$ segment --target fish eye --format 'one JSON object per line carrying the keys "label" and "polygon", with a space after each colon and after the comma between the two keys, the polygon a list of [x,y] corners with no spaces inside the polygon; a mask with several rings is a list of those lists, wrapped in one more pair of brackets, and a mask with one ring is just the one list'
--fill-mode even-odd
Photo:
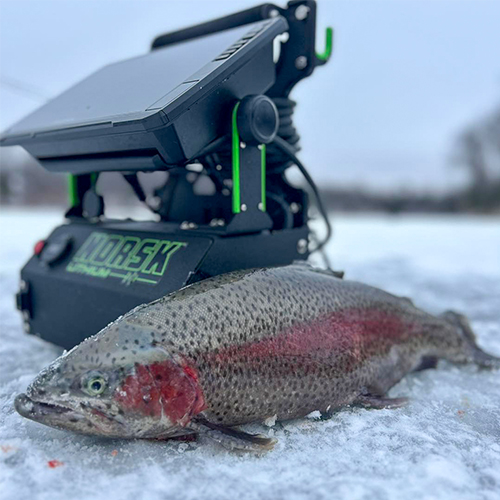
{"label": "fish eye", "polygon": [[102,375],[95,374],[88,377],[84,383],[83,388],[85,392],[92,396],[97,396],[103,393],[107,386],[106,381]]}

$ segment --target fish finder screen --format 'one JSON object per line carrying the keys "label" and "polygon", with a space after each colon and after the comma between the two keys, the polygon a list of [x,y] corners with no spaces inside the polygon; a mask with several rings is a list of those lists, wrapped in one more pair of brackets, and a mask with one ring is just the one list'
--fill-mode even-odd
{"label": "fish finder screen", "polygon": [[155,50],[145,55],[108,65],[93,74],[43,106],[10,129],[9,134],[21,134],[46,130],[52,130],[87,124],[97,124],[101,122],[139,119],[153,113],[152,109],[158,109],[155,103],[162,102],[162,98],[200,69],[218,56],[251,29],[252,25],[248,25]]}

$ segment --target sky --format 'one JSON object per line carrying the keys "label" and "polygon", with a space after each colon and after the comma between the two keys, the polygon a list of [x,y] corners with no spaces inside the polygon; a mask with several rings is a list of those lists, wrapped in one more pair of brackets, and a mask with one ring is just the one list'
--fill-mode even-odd
{"label": "sky", "polygon": [[[374,188],[443,191],[464,182],[463,171],[452,165],[453,149],[457,136],[463,128],[491,112],[500,102],[500,0],[319,0],[317,46],[322,52],[326,25],[334,28],[334,52],[330,62],[298,85],[291,96],[298,101],[295,121],[302,138],[301,158],[319,183],[329,182],[339,186],[357,186]],[[40,105],[45,99],[53,97],[106,64],[146,53],[155,35],[256,5],[256,0],[0,0],[0,130],[6,128]]]}

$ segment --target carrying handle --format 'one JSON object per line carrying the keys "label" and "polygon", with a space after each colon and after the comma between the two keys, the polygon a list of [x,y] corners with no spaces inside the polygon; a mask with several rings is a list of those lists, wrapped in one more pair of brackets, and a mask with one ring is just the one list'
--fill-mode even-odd
{"label": "carrying handle", "polygon": [[320,53],[316,52],[316,57],[319,61],[318,64],[324,64],[328,61],[332,54],[333,50],[333,29],[330,27],[326,27],[326,35],[325,48],[324,52]]}

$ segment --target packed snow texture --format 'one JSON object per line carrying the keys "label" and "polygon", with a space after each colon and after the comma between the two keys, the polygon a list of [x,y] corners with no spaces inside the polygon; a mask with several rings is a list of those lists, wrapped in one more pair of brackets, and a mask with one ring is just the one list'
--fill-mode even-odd
{"label": "packed snow texture", "polygon": [[[303,498],[354,499],[498,499],[500,495],[500,372],[479,371],[473,367],[457,367],[441,362],[438,369],[411,374],[389,392],[393,396],[409,396],[411,403],[407,408],[392,410],[343,409],[327,422],[309,418],[268,427],[256,425],[246,428],[274,436],[280,440],[273,451],[260,455],[232,453],[213,444],[107,440],[81,436],[52,429],[24,419],[13,411],[13,396],[24,390],[35,375],[61,352],[56,347],[24,333],[12,299],[18,284],[18,273],[36,240],[46,235],[59,219],[54,213],[3,212],[1,219],[0,355],[0,499],[10,499],[168,499],[211,499],[240,498],[299,499]],[[476,217],[430,218],[369,216],[342,216],[334,221],[336,231],[328,250],[335,268],[345,269],[347,278],[359,280],[414,299],[417,305],[435,313],[451,308],[468,315],[483,348],[500,356],[500,220]]]}

